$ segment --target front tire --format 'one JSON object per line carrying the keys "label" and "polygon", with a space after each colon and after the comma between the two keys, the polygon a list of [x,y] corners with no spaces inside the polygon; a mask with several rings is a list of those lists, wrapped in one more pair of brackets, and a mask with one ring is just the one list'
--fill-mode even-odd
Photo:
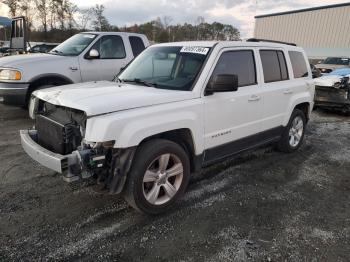
{"label": "front tire", "polygon": [[145,143],[141,145],[136,154],[129,174],[124,194],[125,200],[134,208],[140,212],[153,215],[159,214],[165,212],[174,206],[177,200],[184,194],[190,178],[190,164],[188,156],[183,148],[174,142],[162,139],[156,139]]}
{"label": "front tire", "polygon": [[288,124],[286,127],[278,144],[278,149],[283,152],[290,153],[296,151],[301,145],[304,138],[305,133],[306,121],[306,117],[303,111],[296,109],[295,108],[291,116]]}

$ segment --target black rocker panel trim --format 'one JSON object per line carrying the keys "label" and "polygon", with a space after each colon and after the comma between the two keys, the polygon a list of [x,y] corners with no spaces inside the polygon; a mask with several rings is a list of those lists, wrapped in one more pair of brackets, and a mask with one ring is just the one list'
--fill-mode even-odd
{"label": "black rocker panel trim", "polygon": [[252,149],[278,141],[282,135],[284,129],[283,125],[275,128],[264,131],[241,139],[208,149],[204,151],[203,167],[213,164],[233,155],[240,153],[240,152]]}

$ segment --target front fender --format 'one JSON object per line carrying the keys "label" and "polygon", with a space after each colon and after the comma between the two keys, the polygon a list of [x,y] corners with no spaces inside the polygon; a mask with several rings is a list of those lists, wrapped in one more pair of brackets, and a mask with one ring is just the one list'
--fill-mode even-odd
{"label": "front fender", "polygon": [[192,100],[174,103],[178,105],[166,105],[154,106],[137,109],[127,110],[105,115],[93,117],[88,119],[86,129],[85,140],[91,142],[101,142],[115,140],[115,148],[125,148],[137,146],[146,138],[165,132],[180,129],[189,129],[191,132],[196,155],[202,153],[203,149],[203,133],[202,108],[199,102],[191,103]]}

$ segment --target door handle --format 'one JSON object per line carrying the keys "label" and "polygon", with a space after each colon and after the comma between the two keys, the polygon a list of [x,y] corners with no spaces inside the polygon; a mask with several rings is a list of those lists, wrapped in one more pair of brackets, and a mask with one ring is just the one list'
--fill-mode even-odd
{"label": "door handle", "polygon": [[286,89],[286,90],[282,92],[285,94],[291,94],[294,92],[290,89]]}
{"label": "door handle", "polygon": [[258,101],[262,98],[261,97],[257,95],[254,95],[250,96],[251,97],[247,100],[250,101]]}
{"label": "door handle", "polygon": [[76,71],[79,69],[75,66],[71,66],[68,68],[72,71]]}

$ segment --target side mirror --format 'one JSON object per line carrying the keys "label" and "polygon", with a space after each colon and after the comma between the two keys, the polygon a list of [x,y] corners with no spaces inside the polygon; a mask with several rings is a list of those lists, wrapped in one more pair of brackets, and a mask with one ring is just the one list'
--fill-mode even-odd
{"label": "side mirror", "polygon": [[216,92],[228,92],[237,91],[238,89],[238,76],[233,74],[219,74],[221,75],[217,75],[212,79],[211,79],[206,89],[206,95],[208,95],[212,94]]}
{"label": "side mirror", "polygon": [[90,59],[94,59],[99,58],[100,54],[99,53],[96,49],[91,49],[89,52],[88,58]]}

